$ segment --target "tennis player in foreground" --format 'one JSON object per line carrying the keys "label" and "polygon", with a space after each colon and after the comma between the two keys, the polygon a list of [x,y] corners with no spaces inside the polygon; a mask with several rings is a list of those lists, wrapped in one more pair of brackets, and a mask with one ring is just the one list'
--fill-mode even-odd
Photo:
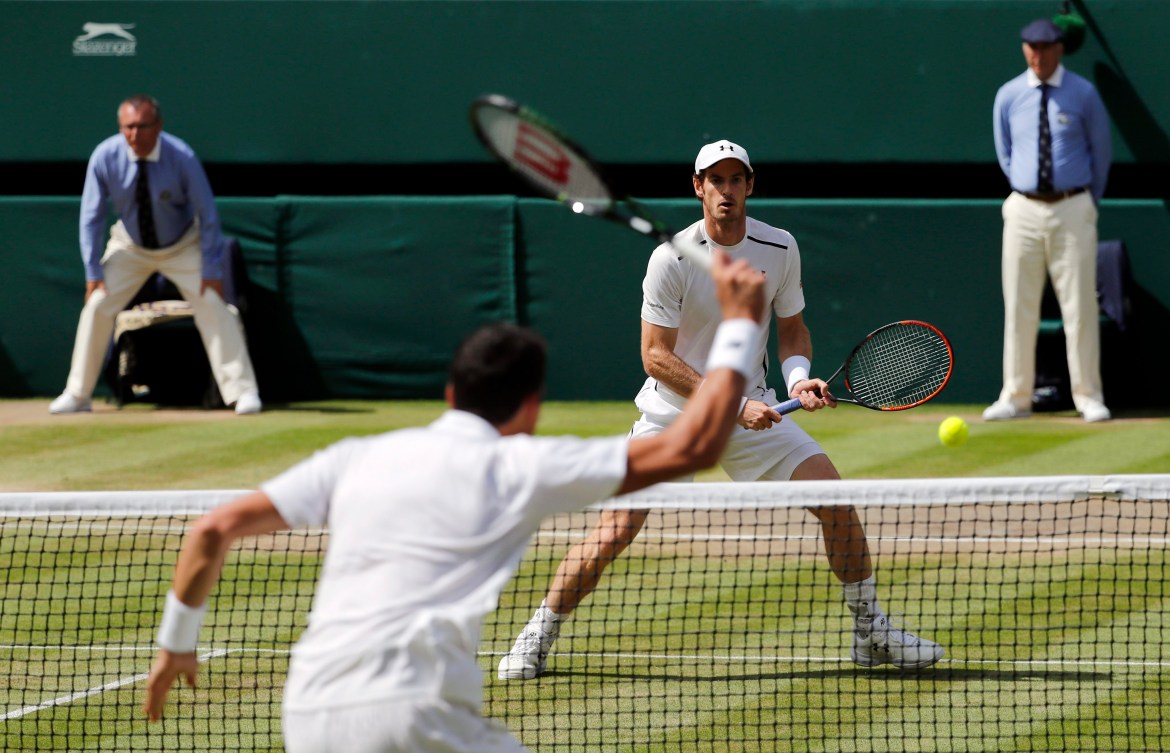
{"label": "tennis player in foreground", "polygon": [[[726,140],[704,145],[696,157],[693,176],[693,194],[702,204],[703,217],[678,235],[698,245],[722,250],[766,273],[765,298],[777,325],[781,381],[789,398],[799,398],[805,411],[836,407],[825,380],[810,377],[811,335],[803,320],[804,299],[799,250],[793,235],[747,216],[747,201],[754,188],[754,174],[746,149]],[[708,276],[665,243],[653,251],[643,283],[644,299],[641,314],[641,355],[648,377],[635,401],[642,414],[631,430],[632,437],[651,437],[669,429],[702,383],[720,312]],[[844,599],[853,619],[851,660],[868,668],[889,663],[903,669],[921,669],[940,661],[945,651],[936,643],[893,626],[879,604],[869,548],[860,518],[851,505],[809,509],[821,524],[827,560],[842,585]],[[762,326],[752,344],[752,368],[739,404],[739,416],[721,465],[734,481],[824,480],[841,478],[826,453],[791,417],[784,420],[772,407],[780,401],[765,381],[775,374],[768,369],[768,326]],[[605,510],[588,536],[568,552],[557,570],[546,597],[497,668],[500,680],[529,680],[545,672],[546,659],[564,621],[599,584],[602,573],[630,544],[647,520],[647,510]]]}
{"label": "tennis player in foreground", "polygon": [[451,409],[429,426],[340,441],[195,522],[184,540],[158,632],[159,650],[148,677],[144,710],[151,721],[162,717],[167,694],[179,676],[194,686],[199,666],[195,652],[203,614],[234,540],[296,527],[329,527],[329,544],[305,633],[293,649],[283,702],[284,742],[289,753],[392,751],[524,751],[524,747],[502,726],[481,716],[483,675],[475,660],[483,616],[493,609],[543,518],[709,467],[719,460],[736,419],[764,309],[764,277],[747,263],[716,253],[711,273],[722,317],[706,366],[704,383],[669,430],[648,438],[533,437],[544,389],[546,348],[533,332],[510,325],[489,325],[462,342],[450,367],[446,398]]}

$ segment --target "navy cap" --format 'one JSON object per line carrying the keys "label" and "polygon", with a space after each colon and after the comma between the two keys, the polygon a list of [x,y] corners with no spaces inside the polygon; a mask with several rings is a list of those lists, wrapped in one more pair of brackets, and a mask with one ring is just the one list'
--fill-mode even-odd
{"label": "navy cap", "polygon": [[1064,42],[1064,31],[1051,20],[1046,18],[1041,18],[1030,23],[1021,30],[1021,39],[1027,43],[1047,43]]}

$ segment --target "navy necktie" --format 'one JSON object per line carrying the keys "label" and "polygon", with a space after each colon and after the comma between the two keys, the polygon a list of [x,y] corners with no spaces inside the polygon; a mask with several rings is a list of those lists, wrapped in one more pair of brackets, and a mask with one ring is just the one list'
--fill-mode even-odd
{"label": "navy necktie", "polygon": [[136,200],[138,207],[138,220],[139,230],[143,247],[154,249],[159,247],[156,228],[154,222],[146,160],[137,160],[138,174],[136,188]]}
{"label": "navy necktie", "polygon": [[1050,86],[1042,82],[1039,122],[1039,163],[1037,191],[1041,193],[1049,193],[1053,191],[1053,164],[1051,132],[1048,115],[1048,107]]}

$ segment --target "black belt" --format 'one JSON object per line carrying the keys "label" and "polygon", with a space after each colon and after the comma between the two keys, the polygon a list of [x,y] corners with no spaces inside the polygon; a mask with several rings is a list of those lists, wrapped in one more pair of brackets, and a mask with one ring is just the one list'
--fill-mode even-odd
{"label": "black belt", "polygon": [[1027,198],[1040,201],[1047,203],[1054,203],[1082,193],[1088,190],[1087,187],[1080,187],[1065,191],[1037,193],[1039,192],[1018,192]]}

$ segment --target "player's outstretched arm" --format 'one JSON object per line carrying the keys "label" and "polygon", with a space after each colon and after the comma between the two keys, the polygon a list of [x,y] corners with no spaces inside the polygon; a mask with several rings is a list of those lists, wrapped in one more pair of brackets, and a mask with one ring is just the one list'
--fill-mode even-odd
{"label": "player's outstretched arm", "polygon": [[740,400],[746,377],[752,366],[753,347],[764,305],[762,274],[742,260],[733,262],[722,251],[714,250],[712,272],[723,318],[709,356],[705,379],[689,400],[682,414],[662,434],[649,438],[631,440],[626,477],[617,494],[627,493],[714,465],[722,454],[739,413]]}
{"label": "player's outstretched arm", "polygon": [[208,513],[193,524],[186,537],[178,559],[158,638],[159,650],[148,677],[143,710],[152,722],[161,718],[168,693],[177,678],[183,677],[189,686],[195,686],[198,667],[195,649],[206,601],[219,579],[227,552],[236,540],[245,536],[262,535],[289,527],[265,494],[258,491],[242,496]]}

